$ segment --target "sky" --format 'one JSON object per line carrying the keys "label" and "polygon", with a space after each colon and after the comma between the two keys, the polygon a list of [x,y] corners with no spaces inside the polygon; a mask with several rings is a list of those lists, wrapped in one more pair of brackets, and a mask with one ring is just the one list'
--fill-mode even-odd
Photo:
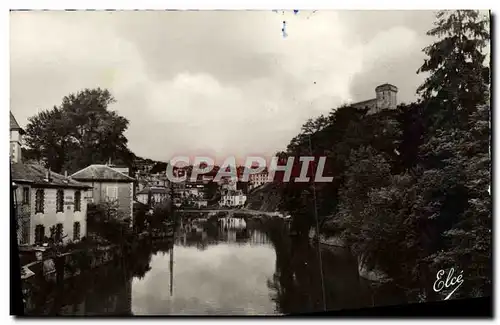
{"label": "sky", "polygon": [[[29,12],[11,12],[10,31],[10,80],[11,110],[21,126],[26,126],[29,117],[60,104],[63,97],[86,88],[108,88],[117,101],[109,107],[131,121],[126,132],[130,149],[141,157],[167,161],[174,156],[206,155],[219,162],[227,157],[268,156],[284,149],[306,120],[329,112],[342,104],[374,98],[376,85],[390,83],[398,87],[398,103],[416,100],[416,90],[426,76],[415,74],[426,56],[421,50],[435,40],[425,34],[433,26],[435,12],[429,11],[279,11],[139,11],[95,12],[33,11]],[[284,20],[286,37],[282,32]]]}

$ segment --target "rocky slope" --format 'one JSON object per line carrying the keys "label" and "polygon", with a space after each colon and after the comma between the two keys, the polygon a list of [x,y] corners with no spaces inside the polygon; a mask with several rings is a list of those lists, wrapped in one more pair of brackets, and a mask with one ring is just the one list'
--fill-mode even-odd
{"label": "rocky slope", "polygon": [[281,198],[281,184],[275,183],[267,183],[250,192],[247,196],[247,202],[245,206],[248,209],[255,210],[259,210],[269,212],[273,212],[279,210],[280,206]]}

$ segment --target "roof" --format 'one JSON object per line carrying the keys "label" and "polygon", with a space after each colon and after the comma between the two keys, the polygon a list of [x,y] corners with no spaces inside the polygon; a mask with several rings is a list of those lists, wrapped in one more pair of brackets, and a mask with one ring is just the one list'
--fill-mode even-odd
{"label": "roof", "polygon": [[375,88],[377,90],[375,91],[389,90],[393,90],[397,92],[398,90],[398,88],[397,87],[393,85],[388,83],[383,83],[385,84],[380,85]]}
{"label": "roof", "polygon": [[10,130],[19,130],[23,132],[25,131],[19,126],[19,125],[17,121],[13,115],[11,111],[10,113]]}
{"label": "roof", "polygon": [[89,188],[89,186],[57,173],[50,172],[51,181],[49,183],[46,179],[48,169],[47,169],[40,165],[35,164],[11,163],[12,176],[12,180],[17,183],[30,183],[36,185],[42,185],[48,187],[55,187],[78,188]]}
{"label": "roof", "polygon": [[367,106],[376,105],[377,101],[377,99],[375,98],[373,99],[371,99],[358,102],[353,103],[348,106],[354,107],[361,108],[359,107],[363,108]]}
{"label": "roof", "polygon": [[115,170],[110,167],[106,165],[101,165],[95,164],[87,167],[71,175],[72,178],[78,180],[82,181],[86,180],[99,181],[114,181],[131,182],[135,181],[135,179]]}
{"label": "roof", "polygon": [[149,194],[150,191],[151,193],[152,194],[168,194],[169,192],[166,188],[160,187],[152,187],[150,188],[145,188],[138,192],[136,193],[139,194]]}

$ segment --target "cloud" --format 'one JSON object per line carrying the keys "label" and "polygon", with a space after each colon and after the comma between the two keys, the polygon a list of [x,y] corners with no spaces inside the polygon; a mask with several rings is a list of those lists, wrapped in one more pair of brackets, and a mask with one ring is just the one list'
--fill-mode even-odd
{"label": "cloud", "polygon": [[[131,121],[127,135],[130,147],[137,155],[166,161],[176,154],[208,154],[222,159],[228,155],[245,156],[251,154],[269,155],[284,148],[306,119],[329,111],[342,103],[374,97],[374,86],[387,81],[398,85],[400,99],[407,101],[412,100],[420,79],[415,73],[422,61],[421,49],[427,40],[425,34],[431,12],[388,13],[319,11],[314,13],[302,11],[295,15],[291,11],[284,14],[267,11],[188,11],[128,12],[11,12],[11,110],[22,125],[26,125],[28,117],[60,103],[63,96],[87,87],[108,87],[118,102],[111,107]],[[285,20],[288,37],[284,38],[280,30]]]}

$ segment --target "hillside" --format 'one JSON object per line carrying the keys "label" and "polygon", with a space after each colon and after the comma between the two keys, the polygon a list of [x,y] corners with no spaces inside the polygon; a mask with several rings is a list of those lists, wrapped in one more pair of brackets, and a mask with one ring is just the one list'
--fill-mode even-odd
{"label": "hillside", "polygon": [[280,206],[281,196],[281,183],[267,183],[252,191],[248,194],[246,208],[254,210],[259,210],[269,212],[273,212],[279,210]]}

